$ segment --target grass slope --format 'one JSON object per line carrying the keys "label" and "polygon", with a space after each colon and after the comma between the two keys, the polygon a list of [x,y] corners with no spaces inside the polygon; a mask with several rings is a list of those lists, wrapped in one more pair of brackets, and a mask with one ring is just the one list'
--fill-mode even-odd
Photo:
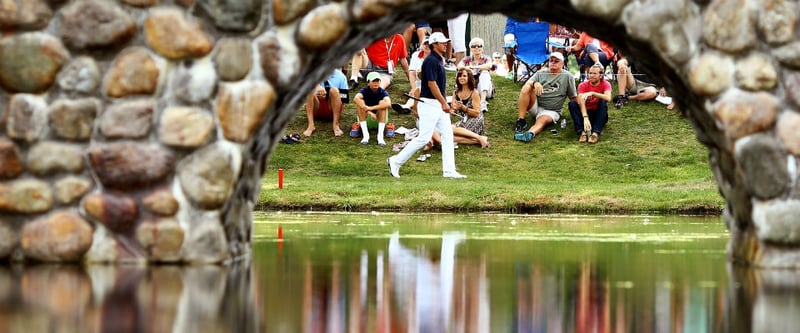
{"label": "grass slope", "polygon": [[[516,103],[521,85],[501,77],[494,77],[497,95],[489,104],[490,112],[485,115],[491,148],[462,145],[456,150],[457,169],[470,178],[459,180],[441,178],[441,153],[435,149],[430,160],[421,163],[411,159],[400,169],[401,179],[390,177],[385,160],[392,155],[391,145],[403,141],[402,135],[387,139],[388,147],[374,145],[374,131],[371,145],[361,146],[358,139],[348,137],[351,124],[356,120],[354,103],[346,104],[341,124],[344,136],[334,137],[330,121],[316,120],[316,132],[298,145],[279,144],[273,152],[263,182],[257,209],[265,210],[424,211],[497,211],[517,213],[559,212],[572,213],[666,213],[719,214],[724,204],[707,163],[707,151],[695,138],[693,130],[687,119],[655,102],[629,102],[622,110],[611,107],[609,121],[599,143],[592,145],[577,143],[578,137],[571,129],[571,120],[565,108],[568,126],[553,137],[547,130],[528,144],[513,140],[513,126],[516,119]],[[397,71],[394,84],[389,90],[393,101],[406,102],[402,94],[410,87],[404,76]],[[302,133],[306,127],[305,112],[301,108],[285,133]],[[390,122],[409,128],[415,127],[412,115],[400,115],[390,110]],[[278,189],[276,171],[281,167],[285,172],[283,189]],[[454,73],[448,72],[448,84],[454,83]]]}

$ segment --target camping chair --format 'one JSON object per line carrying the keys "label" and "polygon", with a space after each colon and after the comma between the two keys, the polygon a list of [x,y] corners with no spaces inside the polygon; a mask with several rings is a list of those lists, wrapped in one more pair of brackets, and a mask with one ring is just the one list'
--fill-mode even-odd
{"label": "camping chair", "polygon": [[[536,72],[548,58],[547,44],[550,28],[548,22],[520,22],[516,27],[516,31],[517,45],[513,67],[513,78],[515,82],[523,82]],[[527,73],[517,78],[520,66],[523,66]]]}

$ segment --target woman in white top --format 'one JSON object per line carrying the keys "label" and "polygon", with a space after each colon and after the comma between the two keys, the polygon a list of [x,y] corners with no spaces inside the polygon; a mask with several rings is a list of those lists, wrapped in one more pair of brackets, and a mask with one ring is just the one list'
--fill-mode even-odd
{"label": "woman in white top", "polygon": [[477,37],[470,39],[470,56],[464,57],[457,66],[457,69],[460,70],[465,68],[471,70],[477,82],[477,87],[481,97],[480,106],[480,111],[484,112],[488,111],[487,98],[492,98],[494,94],[494,89],[491,74],[494,64],[492,60],[489,56],[482,53],[484,42],[482,38]]}

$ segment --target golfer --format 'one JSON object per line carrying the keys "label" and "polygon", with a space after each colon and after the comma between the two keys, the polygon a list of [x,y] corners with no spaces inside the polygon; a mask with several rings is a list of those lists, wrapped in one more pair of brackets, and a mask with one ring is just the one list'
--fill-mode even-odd
{"label": "golfer", "polygon": [[387,159],[391,176],[399,178],[399,170],[402,165],[430,141],[435,130],[440,133],[442,142],[442,160],[443,178],[466,178],[466,176],[457,172],[455,165],[453,135],[450,116],[451,111],[445,97],[446,80],[443,55],[450,40],[439,32],[434,32],[428,39],[432,53],[423,62],[421,69],[421,97],[418,106],[418,116],[419,135],[406,145],[403,150]]}

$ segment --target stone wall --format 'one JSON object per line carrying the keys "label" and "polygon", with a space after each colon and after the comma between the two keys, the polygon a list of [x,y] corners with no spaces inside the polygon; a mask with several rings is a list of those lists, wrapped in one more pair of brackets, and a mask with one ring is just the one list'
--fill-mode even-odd
{"label": "stone wall", "polygon": [[771,267],[800,267],[800,255],[800,204],[797,179],[800,148],[800,43],[796,40],[798,1],[708,0],[647,1],[617,0],[525,1],[342,0],[338,1],[290,0],[71,0],[0,0],[0,23],[5,31],[0,44],[0,258],[65,261],[223,262],[248,253],[251,239],[251,213],[267,158],[279,134],[294,115],[305,93],[334,67],[344,63],[355,51],[389,31],[400,31],[409,21],[455,16],[462,8],[481,15],[496,12],[520,17],[533,16],[586,30],[623,48],[673,93],[691,118],[699,140],[709,148],[710,164],[727,204],[724,216],[732,236],[728,251],[734,259]]}

